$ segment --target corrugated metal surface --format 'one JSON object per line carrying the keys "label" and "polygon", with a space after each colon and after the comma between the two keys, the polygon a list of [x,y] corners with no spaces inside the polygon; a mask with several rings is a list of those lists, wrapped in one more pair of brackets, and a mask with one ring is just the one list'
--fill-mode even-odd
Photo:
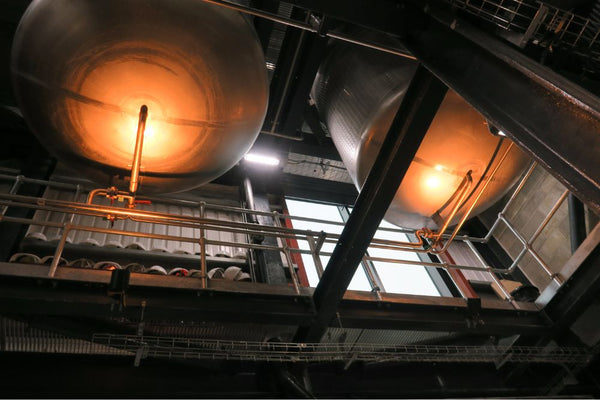
{"label": "corrugated metal surface", "polygon": [[[178,254],[200,254],[200,245],[195,243],[188,243],[110,234],[82,231],[73,231],[68,236],[68,243],[106,247],[137,249]],[[126,220],[119,220],[114,222],[113,229],[120,230],[167,235],[200,239],[200,230],[191,228],[171,226]],[[155,202],[151,204],[141,204],[137,206],[139,210],[153,211],[178,215],[200,217],[200,208]],[[28,230],[25,237],[54,242],[60,240],[61,230],[56,228],[31,225]],[[246,258],[246,250],[238,247],[228,246],[207,245],[207,256]],[[43,198],[70,201],[86,202],[87,192],[76,195],[75,191],[51,188],[47,188]],[[247,243],[246,235],[235,233],[206,230],[206,239],[239,243]],[[73,219],[73,224],[104,228],[111,228],[110,222],[98,217],[75,215]],[[64,223],[69,221],[71,216],[65,213],[44,211],[38,210],[34,216],[34,220]],[[207,208],[205,212],[205,218],[242,222],[242,215],[235,213],[212,210]],[[103,197],[95,197],[94,204],[110,205],[110,200]]]}
{"label": "corrugated metal surface", "polygon": [[345,167],[343,162],[298,154],[294,153],[289,153],[287,163],[284,168],[283,172],[322,179],[347,183],[352,184],[352,180]]}
{"label": "corrugated metal surface", "polygon": [[[521,233],[525,239],[529,240],[566,188],[539,165],[533,172],[531,176],[506,213],[506,218],[511,222],[515,229]],[[565,200],[532,246],[552,271],[558,273],[571,256],[570,241],[570,231],[568,217],[568,206]],[[536,260],[527,253],[518,264],[519,268],[534,286],[541,290],[547,286],[551,279]],[[516,236],[502,222],[494,232],[494,237],[511,258],[515,259],[522,250],[523,246]],[[480,215],[482,222],[490,228],[504,202]]]}
{"label": "corrugated metal surface", "polygon": [[[287,26],[283,24],[273,24],[272,30],[269,36],[269,41],[265,53],[265,61],[269,77],[269,81],[271,81],[279,56],[285,35],[287,31]],[[290,18],[294,7],[290,4],[285,2],[279,2],[277,13],[279,15],[286,18]]]}
{"label": "corrugated metal surface", "polygon": [[[262,324],[221,323],[209,322],[194,325],[173,323],[146,322],[144,330],[144,335],[152,335],[170,337],[181,337],[230,340],[265,341],[276,338],[283,341],[291,341],[297,328],[296,326],[289,326]],[[132,330],[136,328],[136,325],[131,325]]]}
{"label": "corrugated metal surface", "polygon": [[85,340],[71,338],[52,332],[35,328],[24,322],[2,317],[0,321],[2,340],[2,345],[1,350],[7,352],[59,353],[78,354],[100,354],[123,355],[132,355],[132,353],[124,350],[115,349],[104,345]]}
{"label": "corrugated metal surface", "polygon": [[[477,267],[484,267],[484,266],[470,249],[467,244],[455,240],[449,247],[449,253],[457,265],[461,265]],[[461,270],[466,279],[471,281],[492,282],[491,272],[483,271]]]}
{"label": "corrugated metal surface", "polygon": [[[213,340],[268,341],[272,339],[277,339],[281,341],[291,341],[296,330],[297,326],[288,326],[261,324],[222,323],[209,322],[197,325],[184,324],[176,322],[157,322],[147,321],[143,330],[144,335],[167,337],[197,338]],[[5,317],[0,317],[0,330],[3,346],[0,351],[21,352],[92,354],[115,354],[115,351],[131,355],[130,353],[85,340],[70,337],[46,330],[36,328],[24,322]],[[127,324],[120,321],[111,321],[134,333],[138,329],[138,324]]]}
{"label": "corrugated metal surface", "polygon": [[366,329],[340,328],[328,328],[327,332],[322,338],[321,343],[356,344],[362,343],[367,344],[383,344],[390,345],[413,344],[421,343],[436,339],[440,339],[451,335],[451,332],[406,331],[408,330],[388,330]]}

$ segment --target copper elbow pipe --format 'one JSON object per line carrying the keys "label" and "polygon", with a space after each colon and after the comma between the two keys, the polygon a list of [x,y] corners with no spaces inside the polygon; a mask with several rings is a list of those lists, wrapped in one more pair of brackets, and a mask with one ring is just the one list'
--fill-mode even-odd
{"label": "copper elbow pipe", "polygon": [[144,134],[145,130],[146,122],[148,114],[148,108],[146,105],[142,105],[140,109],[137,131],[136,136],[136,141],[133,160],[132,164],[131,177],[129,187],[129,191],[134,194],[137,190],[139,185],[139,173],[141,165],[141,158],[143,147]]}

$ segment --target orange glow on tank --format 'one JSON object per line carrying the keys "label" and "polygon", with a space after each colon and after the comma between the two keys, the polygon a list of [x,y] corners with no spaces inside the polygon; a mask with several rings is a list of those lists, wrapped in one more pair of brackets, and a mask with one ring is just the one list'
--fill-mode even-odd
{"label": "orange glow on tank", "polygon": [[25,118],[40,141],[64,164],[102,185],[127,188],[136,141],[136,133],[140,106],[147,105],[149,112],[141,159],[141,192],[171,192],[199,186],[214,179],[235,165],[252,146],[262,126],[268,100],[268,80],[262,48],[251,25],[240,13],[202,2],[176,2],[168,0],[145,2],[114,0],[81,0],[57,3],[53,0],[39,0],[32,3],[21,21],[14,41],[11,67],[16,96]]}

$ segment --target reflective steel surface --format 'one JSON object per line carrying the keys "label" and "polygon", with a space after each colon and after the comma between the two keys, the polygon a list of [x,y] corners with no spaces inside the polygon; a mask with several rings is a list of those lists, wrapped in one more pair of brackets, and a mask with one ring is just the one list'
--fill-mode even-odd
{"label": "reflective steel surface", "polygon": [[[320,68],[312,91],[317,107],[328,127],[334,142],[356,186],[360,190],[367,177],[416,68],[416,62],[362,48],[338,44]],[[488,173],[509,144],[508,139],[491,134],[484,118],[458,95],[450,90],[441,105],[416,155],[385,216],[387,221],[403,227],[418,229],[424,227],[433,229],[438,228],[451,211],[451,200],[469,170],[472,174],[473,187],[464,204],[452,219],[450,224],[455,224],[468,208],[476,190],[483,185],[482,175]],[[524,170],[529,160],[520,150],[513,146],[508,156],[490,183],[474,209],[472,215],[483,211],[502,197]]]}
{"label": "reflective steel surface", "polygon": [[240,13],[194,0],[162,1],[78,0],[40,0],[33,2],[21,20],[14,40],[11,67],[15,92],[21,109],[29,125],[43,144],[56,156],[79,173],[96,181],[101,185],[115,185],[122,189],[128,188],[140,107],[147,104],[148,112],[140,170],[141,181],[140,192],[173,192],[199,186],[221,175],[238,162],[253,144],[262,125],[268,100],[268,82],[263,53],[253,28]]}

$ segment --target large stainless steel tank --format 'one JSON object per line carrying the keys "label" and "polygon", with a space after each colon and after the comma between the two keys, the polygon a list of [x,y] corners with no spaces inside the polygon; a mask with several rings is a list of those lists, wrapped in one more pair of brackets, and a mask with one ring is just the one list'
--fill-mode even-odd
{"label": "large stainless steel tank", "polygon": [[249,22],[239,13],[195,0],[37,0],[32,3],[22,18],[14,40],[11,65],[15,94],[26,121],[42,143],[65,164],[102,185],[114,185],[126,188],[132,162],[140,106],[147,105],[149,109],[141,163],[141,192],[177,191],[201,185],[219,176],[238,162],[253,144],[263,123],[268,99],[268,80],[261,46]]}
{"label": "large stainless steel tank", "polygon": [[[356,186],[360,190],[366,180],[395,114],[416,69],[416,62],[369,49],[340,44],[335,46],[320,68],[312,90],[316,105],[328,127],[334,142]],[[500,156],[509,144],[508,140],[491,134],[484,118],[453,91],[449,91],[443,101],[385,216],[387,221],[403,227],[419,229],[424,227],[435,229],[449,213],[448,201],[457,190],[467,172],[472,171],[474,189],[492,160],[495,164]],[[508,156],[491,182],[472,215],[481,212],[498,200],[511,187],[527,165],[529,159],[514,145]],[[468,202],[453,219],[452,224],[456,223],[468,207]],[[466,200],[471,201],[476,196],[471,196]]]}

